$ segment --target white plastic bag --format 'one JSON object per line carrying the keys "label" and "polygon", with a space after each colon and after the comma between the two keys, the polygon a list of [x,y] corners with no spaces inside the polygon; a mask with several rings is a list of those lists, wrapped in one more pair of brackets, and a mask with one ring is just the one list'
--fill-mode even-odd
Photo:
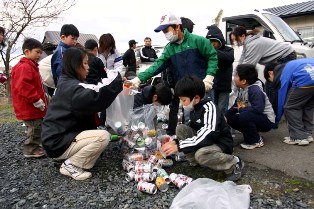
{"label": "white plastic bag", "polygon": [[134,95],[130,95],[129,93],[129,89],[124,87],[122,92],[121,91],[113,102],[106,110],[106,121],[109,126],[116,132],[117,131],[115,126],[113,125],[117,122],[121,122],[124,129],[128,126],[129,122],[129,116],[130,110],[134,109],[133,108],[134,100]]}
{"label": "white plastic bag", "polygon": [[250,194],[252,191],[250,185],[237,185],[231,181],[226,181],[222,183],[206,178],[199,178],[189,184],[179,192],[172,202],[170,209],[245,209],[249,208],[250,200]]}
{"label": "white plastic bag", "polygon": [[130,122],[129,127],[133,126],[131,125],[136,125],[140,122],[146,123],[145,124],[148,129],[155,129],[154,119],[157,115],[158,111],[158,107],[153,105],[154,104],[146,104],[146,105],[139,107],[130,112]]}

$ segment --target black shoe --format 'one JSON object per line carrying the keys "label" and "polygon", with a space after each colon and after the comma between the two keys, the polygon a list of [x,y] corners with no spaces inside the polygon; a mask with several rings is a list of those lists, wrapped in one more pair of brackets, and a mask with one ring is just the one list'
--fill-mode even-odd
{"label": "black shoe", "polygon": [[242,170],[244,166],[244,162],[238,157],[239,158],[239,162],[237,162],[232,173],[226,180],[229,181],[236,181],[240,179],[242,174]]}

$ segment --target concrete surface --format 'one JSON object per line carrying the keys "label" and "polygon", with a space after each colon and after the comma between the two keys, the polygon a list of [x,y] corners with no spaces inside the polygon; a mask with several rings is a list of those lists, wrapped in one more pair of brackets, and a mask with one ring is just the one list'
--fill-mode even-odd
{"label": "concrete surface", "polygon": [[241,133],[235,134],[235,144],[237,144],[235,147],[234,155],[238,155],[245,161],[260,164],[272,169],[279,170],[289,175],[303,178],[314,182],[314,142],[313,142],[306,146],[290,145],[283,143],[283,137],[288,136],[288,132],[287,127],[285,122],[282,122],[278,128],[266,133],[261,133],[264,139],[264,146],[260,148],[256,148],[252,150],[246,150],[240,147],[240,143],[243,141],[243,137]]}

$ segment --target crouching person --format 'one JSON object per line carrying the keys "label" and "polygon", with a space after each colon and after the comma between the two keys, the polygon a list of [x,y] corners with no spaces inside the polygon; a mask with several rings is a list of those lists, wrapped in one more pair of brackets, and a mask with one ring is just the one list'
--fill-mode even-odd
{"label": "crouching person", "polygon": [[177,140],[169,142],[163,145],[162,149],[168,156],[179,151],[186,154],[190,162],[195,162],[200,165],[208,167],[214,170],[223,170],[228,176],[227,180],[236,181],[240,179],[242,170],[244,166],[244,162],[239,157],[232,155],[233,149],[233,141],[232,136],[222,114],[211,100],[203,98],[205,93],[205,87],[203,81],[197,77],[193,76],[187,76],[178,81],[175,87],[175,94],[179,97],[184,109],[190,112],[190,122],[189,126],[182,124],[176,127]]}
{"label": "crouching person", "polygon": [[47,115],[44,119],[42,127],[42,143],[45,150],[49,157],[59,160],[65,160],[61,166],[60,173],[71,177],[76,180],[84,180],[91,177],[91,173],[84,169],[91,169],[100,155],[109,143],[110,133],[104,130],[97,130],[95,116],[95,114],[110,106],[110,105],[122,89],[122,79],[119,73],[114,73],[111,77],[108,73],[108,78],[104,78],[102,83],[96,85],[83,83],[88,73],[88,55],[86,51],[76,48],[70,48],[64,54],[62,60],[62,73],[59,79],[57,87],[48,109]]}
{"label": "crouching person", "polygon": [[299,59],[291,61],[286,64],[278,65],[274,63],[267,64],[264,70],[264,76],[266,80],[272,82],[275,90],[274,104],[277,110],[276,119],[276,124],[278,124],[283,114],[284,114],[288,125],[289,136],[284,137],[284,143],[292,145],[307,145],[311,142],[313,142],[313,137],[312,137],[314,125],[313,121],[314,109],[314,58],[307,58],[305,59]]}

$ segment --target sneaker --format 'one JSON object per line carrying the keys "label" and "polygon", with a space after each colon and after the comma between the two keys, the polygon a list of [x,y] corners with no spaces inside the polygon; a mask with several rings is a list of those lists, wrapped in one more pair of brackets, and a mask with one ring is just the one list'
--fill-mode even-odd
{"label": "sneaker", "polygon": [[[310,143],[314,141],[314,140],[312,136],[308,136],[307,139],[304,140],[306,140]],[[289,141],[290,139],[290,137],[284,137],[284,141],[285,140]]]}
{"label": "sneaker", "polygon": [[311,142],[308,141],[308,139],[292,139],[289,137],[284,137],[284,141],[283,142],[290,145],[298,145],[302,146],[307,145]]}
{"label": "sneaker", "polygon": [[230,181],[236,181],[240,179],[242,174],[242,170],[244,166],[244,163],[238,156],[239,162],[237,162],[231,175],[227,177],[227,179],[225,180]]}
{"label": "sneaker", "polygon": [[261,137],[260,140],[258,143],[250,144],[240,144],[240,145],[242,148],[250,150],[264,146],[263,140]]}
{"label": "sneaker", "polygon": [[29,158],[37,158],[41,157],[45,155],[45,152],[43,148],[41,147],[37,148],[33,153],[29,154],[24,154],[24,157]]}
{"label": "sneaker", "polygon": [[85,180],[91,177],[93,175],[89,172],[85,171],[81,168],[73,165],[71,164],[67,165],[64,163],[63,163],[60,168],[60,173],[64,175],[69,176],[76,180]]}

